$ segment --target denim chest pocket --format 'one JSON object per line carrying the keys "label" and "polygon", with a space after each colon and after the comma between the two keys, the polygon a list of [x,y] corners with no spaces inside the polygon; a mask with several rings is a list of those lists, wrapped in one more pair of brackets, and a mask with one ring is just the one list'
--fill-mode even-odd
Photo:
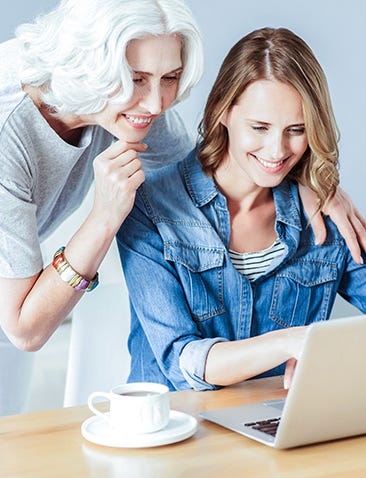
{"label": "denim chest pocket", "polygon": [[224,313],[223,284],[223,277],[224,249],[213,247],[197,246],[174,242],[164,242],[164,254],[166,260],[174,262],[178,273],[194,320],[198,322],[203,321],[220,314]]}
{"label": "denim chest pocket", "polygon": [[337,271],[337,267],[335,263],[321,261],[299,260],[292,262],[277,272],[274,282],[272,301],[270,309],[270,319],[277,323],[283,327],[305,325],[314,321],[325,320],[328,318],[335,294],[334,289],[336,287]]}

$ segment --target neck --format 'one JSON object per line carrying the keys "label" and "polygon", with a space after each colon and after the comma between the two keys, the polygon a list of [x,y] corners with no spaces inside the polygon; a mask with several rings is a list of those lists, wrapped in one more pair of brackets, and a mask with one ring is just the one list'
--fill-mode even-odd
{"label": "neck", "polygon": [[73,114],[57,115],[54,109],[42,101],[41,92],[41,88],[28,85],[24,85],[23,90],[32,100],[34,104],[52,129],[66,142],[72,145],[77,146],[80,140],[83,128],[87,125],[82,122],[79,116]]}
{"label": "neck", "polygon": [[250,211],[266,204],[273,203],[273,197],[271,188],[260,187],[248,181],[243,171],[234,171],[232,165],[227,162],[223,162],[216,171],[214,178],[218,188],[222,194],[226,197],[228,205],[237,210],[238,209],[249,212]]}

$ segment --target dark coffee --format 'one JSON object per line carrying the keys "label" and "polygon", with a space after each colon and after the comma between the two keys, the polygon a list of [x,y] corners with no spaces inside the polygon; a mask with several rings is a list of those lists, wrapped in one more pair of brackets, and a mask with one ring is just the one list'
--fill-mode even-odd
{"label": "dark coffee", "polygon": [[156,395],[160,395],[159,394],[158,392],[150,391],[133,391],[129,392],[124,392],[119,394],[119,395],[124,396],[128,396],[143,397]]}

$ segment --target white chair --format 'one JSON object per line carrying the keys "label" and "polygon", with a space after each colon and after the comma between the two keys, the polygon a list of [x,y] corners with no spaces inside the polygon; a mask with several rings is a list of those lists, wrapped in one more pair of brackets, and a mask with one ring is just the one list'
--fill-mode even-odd
{"label": "white chair", "polygon": [[86,294],[74,309],[72,318],[71,337],[65,387],[64,407],[86,404],[89,394],[94,391],[108,391],[114,386],[126,381],[129,371],[130,359],[127,347],[127,340],[130,328],[130,315],[128,293],[122,277],[119,284],[99,285],[94,291]]}
{"label": "white chair", "polygon": [[8,339],[0,327],[0,415],[11,415],[25,412],[28,402],[30,391],[30,386],[34,364],[35,353],[22,351],[16,348]]}

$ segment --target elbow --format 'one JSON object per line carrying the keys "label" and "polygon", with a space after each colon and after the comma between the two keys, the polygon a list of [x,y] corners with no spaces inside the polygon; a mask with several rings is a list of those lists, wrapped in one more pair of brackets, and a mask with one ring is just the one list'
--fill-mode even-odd
{"label": "elbow", "polygon": [[31,335],[30,336],[26,335],[19,335],[15,336],[8,336],[9,339],[14,346],[18,349],[25,352],[35,352],[41,349],[41,348],[47,340],[39,336]]}
{"label": "elbow", "polygon": [[28,352],[35,352],[41,349],[45,342],[36,341],[32,340],[23,340],[18,348],[23,351]]}

